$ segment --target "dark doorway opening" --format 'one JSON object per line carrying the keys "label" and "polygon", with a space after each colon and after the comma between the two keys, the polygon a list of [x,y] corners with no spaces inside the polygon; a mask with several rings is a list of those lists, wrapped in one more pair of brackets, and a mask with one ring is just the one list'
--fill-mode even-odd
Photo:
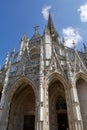
{"label": "dark doorway opening", "polygon": [[67,114],[65,113],[59,113],[57,116],[58,128],[58,130],[68,130],[68,121]]}
{"label": "dark doorway opening", "polygon": [[35,130],[35,116],[33,115],[25,115],[24,118],[24,125],[23,130]]}

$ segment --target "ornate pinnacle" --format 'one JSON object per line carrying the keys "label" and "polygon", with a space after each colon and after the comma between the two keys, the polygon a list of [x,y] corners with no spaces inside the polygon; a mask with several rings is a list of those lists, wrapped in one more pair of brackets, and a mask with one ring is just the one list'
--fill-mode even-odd
{"label": "ornate pinnacle", "polygon": [[85,53],[86,51],[86,47],[85,43],[83,43],[84,51]]}
{"label": "ornate pinnacle", "polygon": [[73,45],[74,51],[76,49],[76,45],[74,39],[73,41]]}
{"label": "ornate pinnacle", "polygon": [[22,37],[22,41],[26,41],[27,37],[25,32]]}
{"label": "ornate pinnacle", "polygon": [[14,54],[15,52],[15,47],[13,50]]}
{"label": "ornate pinnacle", "polygon": [[65,40],[63,36],[62,41],[63,46],[65,44]]}
{"label": "ornate pinnacle", "polygon": [[7,51],[6,55],[5,66],[6,67],[7,67],[9,59],[9,53]]}
{"label": "ornate pinnacle", "polygon": [[38,30],[39,26],[37,24],[34,28],[35,30],[35,34],[38,34]]}

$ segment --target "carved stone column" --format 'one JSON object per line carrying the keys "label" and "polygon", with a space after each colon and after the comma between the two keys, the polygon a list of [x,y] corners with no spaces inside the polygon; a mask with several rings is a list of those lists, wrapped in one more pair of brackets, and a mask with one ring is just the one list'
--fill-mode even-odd
{"label": "carved stone column", "polygon": [[45,108],[44,113],[45,117],[44,126],[44,130],[49,130],[49,95],[48,90],[48,86],[45,82],[45,106],[44,110]]}
{"label": "carved stone column", "polygon": [[83,130],[83,125],[81,115],[80,109],[79,105],[78,96],[75,84],[75,81],[73,81],[72,86],[70,89],[71,97],[72,104],[73,114],[73,127],[74,125],[73,130]]}
{"label": "carved stone column", "polygon": [[37,130],[43,130],[44,128],[44,88],[41,87],[39,90],[39,95],[38,108],[38,119],[37,126]]}

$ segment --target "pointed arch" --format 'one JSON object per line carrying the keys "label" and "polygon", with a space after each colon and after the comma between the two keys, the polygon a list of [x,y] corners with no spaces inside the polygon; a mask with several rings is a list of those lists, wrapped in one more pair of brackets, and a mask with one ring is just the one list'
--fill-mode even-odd
{"label": "pointed arch", "polygon": [[24,76],[23,76],[19,78],[15,81],[14,82],[12,85],[13,86],[10,86],[8,97],[9,95],[11,100],[13,96],[16,91],[21,85],[26,84],[30,85],[32,88],[35,94],[36,99],[38,96],[38,92],[37,87],[34,82],[35,81],[33,81],[30,79]]}
{"label": "pointed arch", "polygon": [[62,83],[64,87],[65,88],[69,87],[70,84],[68,80],[67,82],[67,79],[61,75],[61,74],[57,72],[54,72],[49,75],[48,76],[46,79],[46,80],[49,87],[50,83],[56,80],[59,80],[61,83],[62,81]]}
{"label": "pointed arch", "polygon": [[[65,128],[64,129],[68,129],[70,127],[69,125],[70,120],[72,120],[72,118],[70,114],[67,113],[70,113],[71,109],[70,111],[71,105],[70,100],[69,89],[70,85],[66,78],[64,77],[60,74],[56,72],[54,72],[52,73],[48,76],[46,80],[47,82],[48,99],[49,109],[49,118],[50,130],[54,129],[58,129],[63,130],[63,127]],[[62,108],[60,109],[56,109],[56,107],[57,105],[61,105],[60,107]],[[61,126],[63,125],[63,124],[64,122],[64,126]],[[66,105],[68,107],[65,107]],[[64,104],[65,106],[63,106]]]}
{"label": "pointed arch", "polygon": [[87,74],[80,72],[81,73],[77,73],[75,77],[77,83],[77,81],[80,77],[81,78],[86,81],[87,81]]}
{"label": "pointed arch", "polygon": [[[36,123],[35,124],[36,120],[36,101],[38,97],[37,98],[38,93],[37,92],[37,88],[32,80],[31,80],[26,77],[23,76],[21,77],[15,81],[15,82],[11,87],[8,93],[9,110],[8,121],[7,129],[10,130],[14,130],[18,128],[21,129],[26,129],[26,127],[28,127],[28,129],[30,129],[34,130]],[[31,124],[32,123],[27,124],[28,126],[26,126],[26,120],[27,118],[27,121],[31,119],[33,123]]]}

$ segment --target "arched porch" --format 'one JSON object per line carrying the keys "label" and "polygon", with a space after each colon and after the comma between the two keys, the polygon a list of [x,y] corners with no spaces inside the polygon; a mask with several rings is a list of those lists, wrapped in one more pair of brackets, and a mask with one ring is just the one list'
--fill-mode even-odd
{"label": "arched porch", "polygon": [[52,73],[47,79],[47,94],[45,94],[49,96],[47,96],[48,104],[49,109],[48,110],[49,116],[48,120],[49,124],[49,130],[73,130],[73,120],[72,105],[71,101],[70,88],[71,87],[69,83],[61,74],[57,73]]}
{"label": "arched porch", "polygon": [[68,117],[67,106],[66,101],[66,97],[64,87],[60,81],[59,80],[55,80],[54,82],[49,85],[49,116],[50,126],[50,130],[68,130],[69,128]]}
{"label": "arched porch", "polygon": [[7,130],[14,130],[16,129],[21,130],[29,130],[27,129],[35,130],[35,95],[33,90],[31,86],[27,84],[23,84],[20,86],[19,87],[14,94],[14,95],[11,102],[9,114],[8,126]]}
{"label": "arched porch", "polygon": [[7,130],[16,130],[14,129],[22,130],[26,130],[30,129],[32,130],[36,130],[37,122],[37,111],[36,104],[38,99],[37,99],[38,97],[37,88],[32,81],[25,77],[21,77],[23,78],[20,78],[16,81],[14,82],[12,86],[9,87],[9,89],[5,95],[2,96],[4,96],[4,100],[3,103],[5,104],[4,107],[6,109],[2,109],[2,116],[1,114],[2,126],[1,124],[0,128],[4,130],[4,129]]}

